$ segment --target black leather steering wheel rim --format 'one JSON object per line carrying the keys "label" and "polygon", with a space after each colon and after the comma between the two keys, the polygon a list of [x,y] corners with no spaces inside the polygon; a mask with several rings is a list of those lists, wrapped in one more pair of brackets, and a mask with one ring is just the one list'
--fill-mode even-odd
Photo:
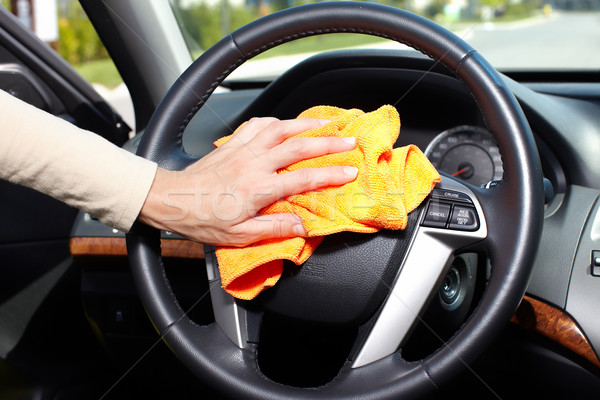
{"label": "black leather steering wheel rim", "polygon": [[167,344],[194,373],[235,397],[264,398],[346,398],[350,396],[369,399],[412,398],[429,392],[450,379],[485,348],[514,312],[526,289],[540,236],[543,216],[542,173],[532,133],[517,102],[498,74],[483,57],[458,37],[426,19],[395,8],[359,2],[334,2],[312,4],[282,11],[254,22],[229,35],[205,53],[178,79],[152,117],[138,149],[138,154],[172,170],[184,168],[196,160],[183,150],[182,137],[186,126],[217,86],[236,68],[246,60],[274,46],[306,36],[339,32],[352,32],[380,36],[406,44],[428,55],[450,69],[467,87],[481,110],[489,130],[495,135],[505,164],[503,182],[491,190],[471,188],[481,202],[491,232],[480,246],[489,256],[494,268],[484,295],[470,318],[447,344],[420,362],[407,362],[397,353],[360,368],[344,368],[331,383],[317,388],[303,389],[278,384],[263,376],[258,367],[255,347],[240,350],[224,336],[217,325],[199,326],[189,320],[175,298],[165,275],[160,252],[159,231],[137,223],[127,236],[128,252],[138,293],[155,327]]}

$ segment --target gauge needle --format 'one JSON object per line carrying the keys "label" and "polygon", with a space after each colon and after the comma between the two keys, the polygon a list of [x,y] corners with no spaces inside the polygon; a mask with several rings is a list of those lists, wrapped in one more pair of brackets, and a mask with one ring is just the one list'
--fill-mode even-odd
{"label": "gauge needle", "polygon": [[451,174],[452,176],[456,177],[460,177],[464,179],[468,179],[469,178],[473,175],[473,171],[474,171],[473,167],[470,163],[466,162],[465,162],[463,163],[462,163],[458,166],[459,170]]}
{"label": "gauge needle", "polygon": [[457,176],[461,174],[467,170],[468,168],[469,167],[464,167],[466,168],[463,168],[451,174],[453,176]]}

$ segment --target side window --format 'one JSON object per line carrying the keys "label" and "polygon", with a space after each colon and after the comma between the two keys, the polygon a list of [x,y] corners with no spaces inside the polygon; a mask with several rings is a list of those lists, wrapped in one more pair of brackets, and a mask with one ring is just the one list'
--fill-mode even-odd
{"label": "side window", "polygon": [[130,126],[136,126],[130,97],[121,77],[89,20],[77,0],[1,0],[4,7],[15,15],[21,23],[52,48],[78,72],[107,102],[123,119]]}

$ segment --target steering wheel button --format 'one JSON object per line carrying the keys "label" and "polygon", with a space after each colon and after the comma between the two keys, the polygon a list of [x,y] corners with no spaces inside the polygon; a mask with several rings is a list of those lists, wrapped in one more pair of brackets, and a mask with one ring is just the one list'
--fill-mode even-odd
{"label": "steering wheel button", "polygon": [[444,203],[440,203],[436,201],[431,201],[428,206],[427,212],[424,219],[422,224],[423,226],[443,228],[445,227],[449,217],[451,209],[451,205]]}
{"label": "steering wheel button", "polygon": [[435,188],[431,193],[431,197],[435,199],[443,199],[449,201],[457,202],[472,203],[471,199],[466,194],[454,191]]}
{"label": "steering wheel button", "polygon": [[449,223],[449,228],[458,230],[471,231],[478,229],[478,221],[476,213],[474,208],[460,205],[455,205],[453,209],[451,217]]}

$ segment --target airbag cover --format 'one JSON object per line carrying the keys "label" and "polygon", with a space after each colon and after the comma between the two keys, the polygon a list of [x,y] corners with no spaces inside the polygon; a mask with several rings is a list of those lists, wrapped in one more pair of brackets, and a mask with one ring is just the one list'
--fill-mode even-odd
{"label": "airbag cover", "polygon": [[310,258],[300,267],[286,260],[281,280],[274,287],[262,293],[257,299],[268,310],[290,317],[307,321],[332,325],[359,326],[370,318],[387,295],[409,245],[420,208],[410,213],[406,229],[402,231],[381,231],[376,234],[367,234],[344,232],[327,236]]}

